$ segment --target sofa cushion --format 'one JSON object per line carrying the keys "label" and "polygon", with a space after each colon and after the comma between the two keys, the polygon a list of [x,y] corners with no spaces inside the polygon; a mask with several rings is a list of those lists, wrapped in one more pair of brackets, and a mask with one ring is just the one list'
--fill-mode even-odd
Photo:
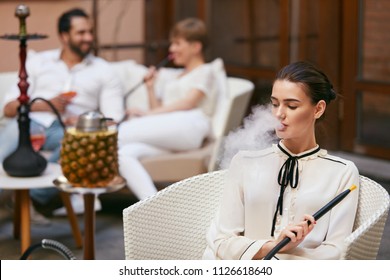
{"label": "sofa cushion", "polygon": [[[120,79],[124,88],[126,94],[130,94],[126,98],[126,108],[135,107],[146,110],[148,108],[147,91],[145,86],[142,82],[144,77],[148,70],[149,69],[145,66],[137,63],[133,60],[122,60],[124,61],[113,62],[109,62]],[[130,93],[128,92],[133,91]]]}

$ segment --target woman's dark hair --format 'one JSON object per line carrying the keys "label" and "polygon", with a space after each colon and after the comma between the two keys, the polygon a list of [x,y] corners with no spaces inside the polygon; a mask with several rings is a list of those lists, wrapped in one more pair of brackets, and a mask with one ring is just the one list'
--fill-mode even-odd
{"label": "woman's dark hair", "polygon": [[87,19],[89,18],[89,17],[84,10],[77,8],[73,8],[75,9],[72,9],[63,13],[60,17],[58,21],[58,32],[59,34],[63,33],[67,33],[70,31],[71,25],[71,21],[73,17],[83,17]]}
{"label": "woman's dark hair", "polygon": [[182,20],[175,24],[170,33],[170,38],[176,38],[180,37],[190,42],[200,42],[202,45],[202,49],[203,51],[207,48],[209,39],[208,38],[207,29],[205,23],[201,20],[197,18],[188,18],[183,20]]}
{"label": "woman's dark hair", "polygon": [[288,65],[281,69],[276,76],[276,80],[286,80],[295,83],[300,83],[304,88],[305,92],[309,95],[312,100],[313,104],[317,104],[319,100],[324,100],[328,104],[336,98],[336,93],[333,88],[333,86],[326,75],[322,71],[318,69],[313,65],[309,63],[304,61],[300,61]]}

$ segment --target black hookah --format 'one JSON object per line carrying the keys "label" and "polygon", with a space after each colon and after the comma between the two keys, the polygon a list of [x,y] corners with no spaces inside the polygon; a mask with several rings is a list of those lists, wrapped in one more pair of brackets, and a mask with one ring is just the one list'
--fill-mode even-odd
{"label": "black hookah", "polygon": [[[20,44],[19,58],[20,60],[19,79],[18,86],[20,90],[20,95],[18,98],[20,105],[18,108],[18,116],[19,140],[17,149],[3,161],[3,169],[9,176],[20,177],[32,177],[41,175],[47,166],[47,160],[41,155],[33,149],[30,138],[30,120],[29,116],[30,108],[33,102],[38,99],[45,101],[47,101],[41,98],[34,99],[30,103],[27,93],[29,85],[26,78],[28,77],[25,65],[26,61],[27,40],[35,40],[47,38],[47,35],[33,34],[27,34],[26,29],[26,19],[30,14],[29,8],[25,5],[18,5],[15,11],[15,16],[19,18],[20,23],[19,34],[13,35],[15,34],[0,36],[1,39],[10,40],[18,40]],[[53,109],[53,105],[49,107]]]}

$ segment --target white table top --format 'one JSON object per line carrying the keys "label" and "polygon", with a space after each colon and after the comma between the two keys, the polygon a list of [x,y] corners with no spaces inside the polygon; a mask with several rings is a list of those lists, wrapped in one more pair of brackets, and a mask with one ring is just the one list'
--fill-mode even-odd
{"label": "white table top", "polygon": [[43,188],[54,187],[53,180],[62,175],[62,173],[60,165],[56,163],[49,163],[46,169],[41,176],[33,177],[12,177],[6,174],[3,168],[0,164],[0,189],[34,189]]}

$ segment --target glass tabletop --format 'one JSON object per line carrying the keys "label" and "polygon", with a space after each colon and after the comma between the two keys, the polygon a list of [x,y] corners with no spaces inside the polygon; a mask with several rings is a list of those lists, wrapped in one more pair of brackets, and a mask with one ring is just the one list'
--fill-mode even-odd
{"label": "glass tabletop", "polygon": [[98,195],[104,193],[114,192],[117,191],[122,188],[126,185],[126,182],[123,177],[119,176],[117,176],[109,183],[108,183],[106,187],[92,188],[88,188],[76,187],[72,186],[66,178],[66,177],[62,175],[55,178],[53,182],[56,187],[62,191],[70,193],[74,193],[85,194],[90,193]]}

